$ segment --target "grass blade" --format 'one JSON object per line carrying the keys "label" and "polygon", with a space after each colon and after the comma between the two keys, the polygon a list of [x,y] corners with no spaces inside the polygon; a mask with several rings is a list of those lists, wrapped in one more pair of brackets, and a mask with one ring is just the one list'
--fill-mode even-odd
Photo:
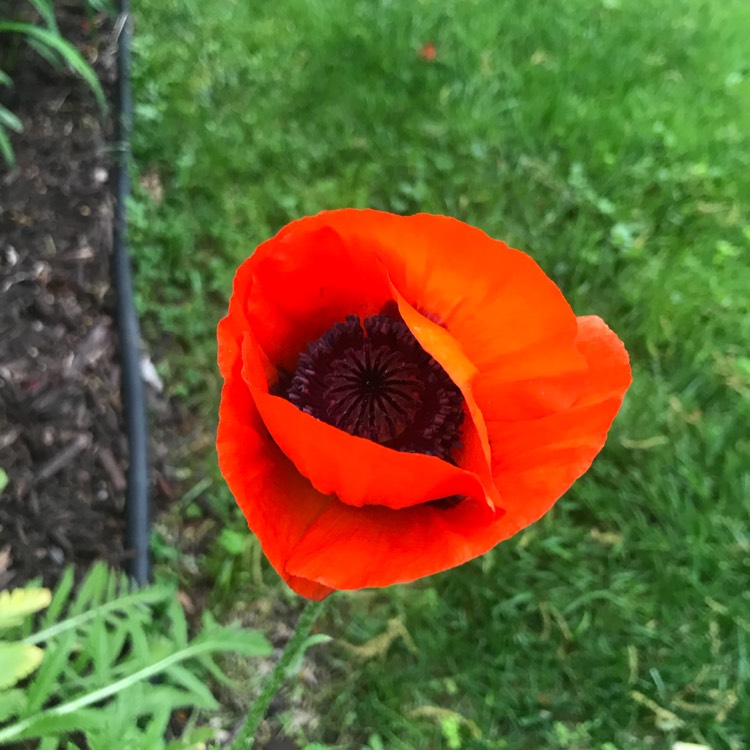
{"label": "grass blade", "polygon": [[37,11],[49,29],[59,33],[52,3],[50,0],[29,0],[29,1]]}
{"label": "grass blade", "polygon": [[15,157],[10,140],[4,128],[0,126],[0,152],[9,168],[15,167]]}
{"label": "grass blade", "polygon": [[21,121],[16,115],[6,108],[0,105],[0,128],[7,128],[19,133],[24,129]]}
{"label": "grass blade", "polygon": [[100,84],[92,68],[75,47],[57,34],[45,29],[27,23],[17,22],[1,22],[0,27],[0,32],[19,33],[39,41],[59,53],[67,65],[86,82],[94,94],[101,108],[106,110],[106,99]]}

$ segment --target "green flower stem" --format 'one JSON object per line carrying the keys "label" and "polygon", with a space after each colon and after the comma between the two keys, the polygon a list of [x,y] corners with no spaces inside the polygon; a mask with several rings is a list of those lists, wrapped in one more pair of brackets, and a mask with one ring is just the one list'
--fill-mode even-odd
{"label": "green flower stem", "polygon": [[230,746],[230,750],[249,750],[253,747],[255,734],[266,712],[271,701],[279,689],[286,675],[287,669],[304,647],[312,627],[324,606],[324,601],[309,601],[301,613],[294,632],[261,692],[250,708],[244,723]]}

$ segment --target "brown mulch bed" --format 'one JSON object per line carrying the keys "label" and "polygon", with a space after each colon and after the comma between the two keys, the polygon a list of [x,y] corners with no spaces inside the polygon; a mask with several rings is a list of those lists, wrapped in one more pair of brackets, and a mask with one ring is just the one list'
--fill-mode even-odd
{"label": "brown mulch bed", "polygon": [[[8,474],[9,485],[0,496],[0,589],[17,586],[34,577],[53,585],[67,564],[83,569],[97,558],[119,566],[125,560],[123,511],[126,459],[110,261],[112,239],[113,111],[102,112],[86,85],[66,70],[56,70],[25,46],[12,67],[7,35],[1,39],[0,67],[14,78],[13,90],[0,91],[0,101],[23,120],[24,132],[13,139],[17,163],[12,170],[0,161],[0,468]],[[111,20],[104,16],[87,17],[83,3],[55,3],[60,30],[92,63],[107,93],[111,95],[116,77],[116,49]]]}

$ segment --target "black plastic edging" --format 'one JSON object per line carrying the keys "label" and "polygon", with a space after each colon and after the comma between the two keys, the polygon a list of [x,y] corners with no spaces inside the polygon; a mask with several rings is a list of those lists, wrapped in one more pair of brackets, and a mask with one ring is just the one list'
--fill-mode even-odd
{"label": "black plastic edging", "polygon": [[129,0],[119,0],[119,15],[117,111],[117,130],[118,152],[115,192],[113,250],[113,275],[116,294],[117,323],[119,332],[123,405],[128,447],[128,462],[126,500],[126,549],[131,556],[128,562],[128,572],[138,585],[145,585],[150,575],[149,540],[150,514],[149,481],[148,431],[146,412],[145,390],[141,372],[140,328],[133,298],[131,266],[127,248],[127,201],[130,190],[129,168],[132,121],[132,102],[130,77],[132,25]]}

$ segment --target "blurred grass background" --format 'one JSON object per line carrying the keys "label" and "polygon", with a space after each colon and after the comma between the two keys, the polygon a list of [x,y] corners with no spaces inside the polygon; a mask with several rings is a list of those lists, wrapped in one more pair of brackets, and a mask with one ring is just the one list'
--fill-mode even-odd
{"label": "blurred grass background", "polygon": [[[310,736],[340,748],[568,748],[575,750],[669,748],[679,739],[734,750],[750,747],[750,433],[750,263],[750,4],[745,0],[469,0],[441,3],[431,0],[292,0],[258,1],[137,0],[135,4],[136,167],[140,184],[130,207],[140,309],[167,388],[187,406],[197,435],[181,476],[190,490],[155,535],[156,553],[186,579],[197,569],[214,585],[208,601],[218,613],[282,590],[266,567],[258,568],[257,551],[219,477],[210,445],[218,400],[214,330],[226,307],[234,269],[256,245],[293,218],[331,207],[367,206],[403,213],[424,211],[454,215],[530,253],[558,283],[579,314],[600,314],[624,339],[633,359],[635,381],[606,448],[591,470],[544,520],[478,561],[414,585],[336,597],[324,628],[341,641],[362,644],[386,631],[393,635],[388,648],[359,661],[341,647],[325,650],[326,679],[311,691],[323,725]],[[197,496],[206,496],[220,515],[215,542],[189,565],[168,550],[183,518],[202,515]]]}

